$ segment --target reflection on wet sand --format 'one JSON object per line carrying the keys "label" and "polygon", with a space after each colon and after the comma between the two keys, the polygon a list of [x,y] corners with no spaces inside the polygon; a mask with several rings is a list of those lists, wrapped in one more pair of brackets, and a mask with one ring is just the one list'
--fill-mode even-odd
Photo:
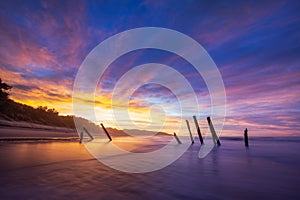
{"label": "reflection on wet sand", "polygon": [[[122,199],[165,199],[200,198],[204,199],[261,198],[275,198],[283,196],[290,199],[296,199],[299,195],[298,185],[299,181],[300,151],[299,141],[252,141],[250,148],[246,150],[242,141],[222,140],[222,146],[215,149],[203,159],[198,159],[199,143],[192,144],[186,153],[175,162],[165,168],[154,172],[138,174],[125,173],[109,168],[91,156],[82,144],[71,142],[27,143],[0,143],[0,185],[0,193],[2,199],[24,198],[22,199],[53,198],[59,199],[63,198]],[[125,145],[125,148],[134,150],[138,147],[135,141],[121,142],[121,138],[116,144]],[[149,142],[150,147],[145,147],[147,151],[151,149],[153,144]],[[166,138],[161,144],[168,143]],[[140,148],[145,144],[138,144]]]}

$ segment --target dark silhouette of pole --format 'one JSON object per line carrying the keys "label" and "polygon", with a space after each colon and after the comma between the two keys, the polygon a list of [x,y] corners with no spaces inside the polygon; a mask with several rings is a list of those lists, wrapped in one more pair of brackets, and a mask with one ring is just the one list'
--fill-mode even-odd
{"label": "dark silhouette of pole", "polygon": [[220,141],[216,133],[211,120],[210,117],[207,117],[207,119],[210,130],[211,131],[214,142],[216,144],[219,146],[221,145]]}
{"label": "dark silhouette of pole", "polygon": [[174,136],[178,143],[178,144],[182,144],[175,132],[174,131]]}
{"label": "dark silhouette of pole", "polygon": [[101,125],[103,129],[110,141],[112,141],[112,139],[108,132],[102,123],[101,124]]}
{"label": "dark silhouette of pole", "polygon": [[247,127],[244,131],[244,138],[245,146],[248,147],[249,147],[248,138],[248,131]]}
{"label": "dark silhouette of pole", "polygon": [[200,129],[196,116],[193,116],[193,117],[197,131],[199,138],[199,139],[201,143],[202,144],[203,144],[203,140]]}
{"label": "dark silhouette of pole", "polygon": [[194,140],[190,129],[189,121],[187,119],[186,122],[187,126],[190,136],[190,138],[192,142],[192,144],[194,144]]}
{"label": "dark silhouette of pole", "polygon": [[80,139],[79,143],[82,143],[83,137],[83,132],[80,132]]}
{"label": "dark silhouette of pole", "polygon": [[85,127],[83,127],[83,129],[89,136],[93,141],[94,138],[93,137]]}

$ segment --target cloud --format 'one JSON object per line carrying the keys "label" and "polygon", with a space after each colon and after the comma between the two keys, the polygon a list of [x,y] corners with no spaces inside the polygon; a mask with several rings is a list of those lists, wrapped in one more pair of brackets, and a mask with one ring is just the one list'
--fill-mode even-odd
{"label": "cloud", "polygon": [[11,86],[13,86],[13,88],[15,88],[26,91],[30,91],[35,89],[39,89],[40,88],[36,86],[32,86],[24,85],[16,84]]}
{"label": "cloud", "polygon": [[[7,1],[1,2],[0,17],[0,49],[0,72],[2,80],[15,87],[11,90],[11,96],[14,100],[35,106],[42,105],[51,105],[64,114],[72,114],[72,89],[77,70],[87,54],[100,42],[116,33],[133,28],[147,26],[156,26],[174,29],[190,36],[204,46],[219,68],[226,87],[228,113],[223,133],[240,135],[242,130],[247,126],[252,134],[299,134],[299,109],[300,104],[298,92],[300,83],[299,54],[300,18],[298,12],[299,3],[282,1],[271,4],[264,2],[229,2],[216,4],[194,1],[184,2],[165,2],[141,1],[129,4],[125,2],[117,5],[113,3],[100,3],[79,1],[75,4],[71,2],[48,1],[19,3]],[[106,124],[110,122],[111,95],[117,81],[128,71],[138,65],[152,62],[165,64],[175,69],[187,79],[197,94],[201,109],[199,116],[201,127],[207,127],[206,117],[210,112],[210,97],[205,82],[192,66],[179,56],[163,51],[149,49],[130,52],[114,61],[104,74],[97,88],[95,102],[83,98],[81,103],[89,105],[95,103]],[[147,111],[152,104],[160,104],[169,109],[167,113],[168,127],[171,132],[173,125],[180,123],[174,95],[165,88],[148,83],[135,91],[130,102],[131,111],[136,113],[139,123],[148,122],[149,118],[139,119],[139,114]],[[124,95],[128,86],[133,86],[135,78],[145,82],[163,72],[150,69],[143,77],[134,77],[124,87]],[[175,80],[170,84],[182,94],[187,91]],[[123,102],[115,102],[123,109]],[[187,53],[193,53],[192,49],[186,49]],[[91,71],[88,75],[92,77],[95,73]],[[168,74],[161,74],[167,78]]]}

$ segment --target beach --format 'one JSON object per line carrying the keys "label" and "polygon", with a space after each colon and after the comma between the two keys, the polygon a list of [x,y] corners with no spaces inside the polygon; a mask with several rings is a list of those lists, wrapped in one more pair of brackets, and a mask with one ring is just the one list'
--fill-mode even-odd
{"label": "beach", "polygon": [[300,200],[300,92],[300,16],[300,1],[211,1],[199,0],[188,1],[178,0],[168,1],[148,0],[118,1],[0,0],[0,195],[0,200],[70,199],[121,200],[273,200]]}
{"label": "beach", "polygon": [[42,125],[34,123],[24,122],[8,121],[4,120],[0,120],[0,141],[17,141],[26,140],[29,142],[40,140],[64,140],[68,141],[72,140],[76,140],[78,139],[78,135],[76,131],[77,130],[67,128]]}
{"label": "beach", "polygon": [[[300,138],[296,137],[288,138],[250,138],[250,148],[245,148],[241,138],[221,138],[222,145],[213,149],[204,159],[199,159],[198,154],[200,147],[199,140],[195,137],[195,143],[177,161],[162,169],[154,172],[135,174],[118,171],[110,168],[101,163],[88,152],[84,145],[72,140],[64,141],[17,140],[0,142],[0,186],[1,199],[127,199],[267,199],[296,199],[300,197],[299,185],[300,177]],[[124,137],[117,139],[116,145],[123,143],[124,147],[131,147],[140,151],[148,151],[155,146],[153,143],[145,144],[134,142],[128,138]],[[160,136],[153,141],[160,145],[169,140],[167,136]]]}

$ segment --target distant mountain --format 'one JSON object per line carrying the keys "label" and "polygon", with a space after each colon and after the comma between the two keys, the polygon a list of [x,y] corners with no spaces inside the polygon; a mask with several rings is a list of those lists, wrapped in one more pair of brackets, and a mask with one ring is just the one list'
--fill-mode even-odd
{"label": "distant mountain", "polygon": [[163,132],[156,132],[145,130],[129,129],[124,129],[124,132],[131,134],[133,136],[137,135],[142,136],[160,135],[170,135],[170,134]]}

